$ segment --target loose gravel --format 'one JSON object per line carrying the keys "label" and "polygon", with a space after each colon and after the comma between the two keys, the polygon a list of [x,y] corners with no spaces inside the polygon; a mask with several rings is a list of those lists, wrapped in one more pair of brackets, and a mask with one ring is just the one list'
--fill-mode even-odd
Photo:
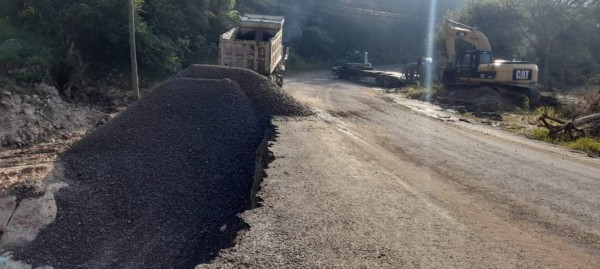
{"label": "loose gravel", "polygon": [[305,107],[275,84],[271,82],[265,77],[253,71],[246,69],[218,66],[204,65],[193,65],[178,73],[176,77],[203,79],[222,79],[227,78],[232,80],[240,86],[243,91],[248,97],[256,110],[257,116],[261,119],[268,118],[272,116],[307,116],[311,114],[310,110]]}
{"label": "loose gravel", "polygon": [[[62,155],[58,160],[65,169],[65,180],[70,186],[57,194],[58,215],[55,222],[42,231],[37,240],[17,253],[18,257],[35,265],[50,265],[56,268],[190,268],[215,257],[220,249],[229,245],[241,222],[236,215],[245,209],[252,186],[257,147],[263,138],[265,127],[264,119],[273,115],[302,115],[308,111],[277,87],[245,70],[202,66],[194,66],[166,82],[115,118],[83,139]],[[215,80],[229,75],[234,79]],[[204,77],[213,79],[181,78],[183,77]]]}

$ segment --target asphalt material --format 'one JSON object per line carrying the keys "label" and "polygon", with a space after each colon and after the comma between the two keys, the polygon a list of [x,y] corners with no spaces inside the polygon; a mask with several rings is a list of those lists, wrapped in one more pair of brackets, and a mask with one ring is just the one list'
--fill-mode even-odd
{"label": "asphalt material", "polygon": [[306,116],[312,114],[310,110],[286,93],[278,86],[271,82],[266,78],[253,71],[245,69],[219,66],[203,65],[193,65],[178,73],[176,77],[203,79],[222,79],[227,78],[232,80],[237,83],[248,98],[255,109],[257,117],[261,119],[269,118],[273,116]]}
{"label": "asphalt material", "polygon": [[231,80],[207,80],[175,78],[166,82],[108,123],[89,135],[65,152],[56,162],[65,168],[65,181],[71,186],[57,193],[58,214],[55,222],[42,231],[37,239],[24,249],[17,251],[17,257],[34,265],[49,265],[55,268],[192,268],[195,264],[211,260],[220,249],[229,245],[235,232],[244,226],[236,214],[245,210],[252,186],[256,151],[263,137],[265,123],[258,120],[251,99]]}

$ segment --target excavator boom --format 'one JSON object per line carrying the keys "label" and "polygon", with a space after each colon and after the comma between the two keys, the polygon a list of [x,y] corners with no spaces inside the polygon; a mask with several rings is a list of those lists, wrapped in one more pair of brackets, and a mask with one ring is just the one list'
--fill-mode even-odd
{"label": "excavator boom", "polygon": [[459,38],[475,46],[476,50],[481,51],[491,51],[491,46],[487,37],[487,36],[477,29],[451,20],[446,19],[444,26],[444,39],[445,39],[449,63],[450,62],[453,66],[456,62],[456,47],[455,49],[456,38]]}

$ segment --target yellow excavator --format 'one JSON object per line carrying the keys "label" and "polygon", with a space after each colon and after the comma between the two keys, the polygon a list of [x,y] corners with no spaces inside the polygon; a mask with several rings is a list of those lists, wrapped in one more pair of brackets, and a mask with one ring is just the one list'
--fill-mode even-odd
{"label": "yellow excavator", "polygon": [[[536,88],[538,77],[538,66],[524,61],[517,61],[495,60],[492,51],[490,43],[486,35],[476,28],[472,27],[447,19],[444,24],[443,35],[446,44],[448,61],[448,65],[444,70],[442,76],[442,81],[445,87],[449,89],[471,89],[486,86],[498,91],[508,91],[523,94],[531,98],[536,98],[539,94]],[[460,52],[457,56],[456,49],[456,39],[460,39],[467,42],[475,47],[475,50],[466,51]]]}

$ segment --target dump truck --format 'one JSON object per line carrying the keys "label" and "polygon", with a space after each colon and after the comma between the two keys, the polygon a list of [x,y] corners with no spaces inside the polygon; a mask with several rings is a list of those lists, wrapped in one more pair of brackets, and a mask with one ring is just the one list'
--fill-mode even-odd
{"label": "dump truck", "polygon": [[285,66],[289,53],[289,48],[283,46],[283,26],[286,18],[279,16],[275,16],[247,14],[241,17],[240,26],[232,29],[221,35],[219,45],[219,64],[223,66],[236,67],[250,69],[268,78],[280,86],[283,86],[284,78]]}

